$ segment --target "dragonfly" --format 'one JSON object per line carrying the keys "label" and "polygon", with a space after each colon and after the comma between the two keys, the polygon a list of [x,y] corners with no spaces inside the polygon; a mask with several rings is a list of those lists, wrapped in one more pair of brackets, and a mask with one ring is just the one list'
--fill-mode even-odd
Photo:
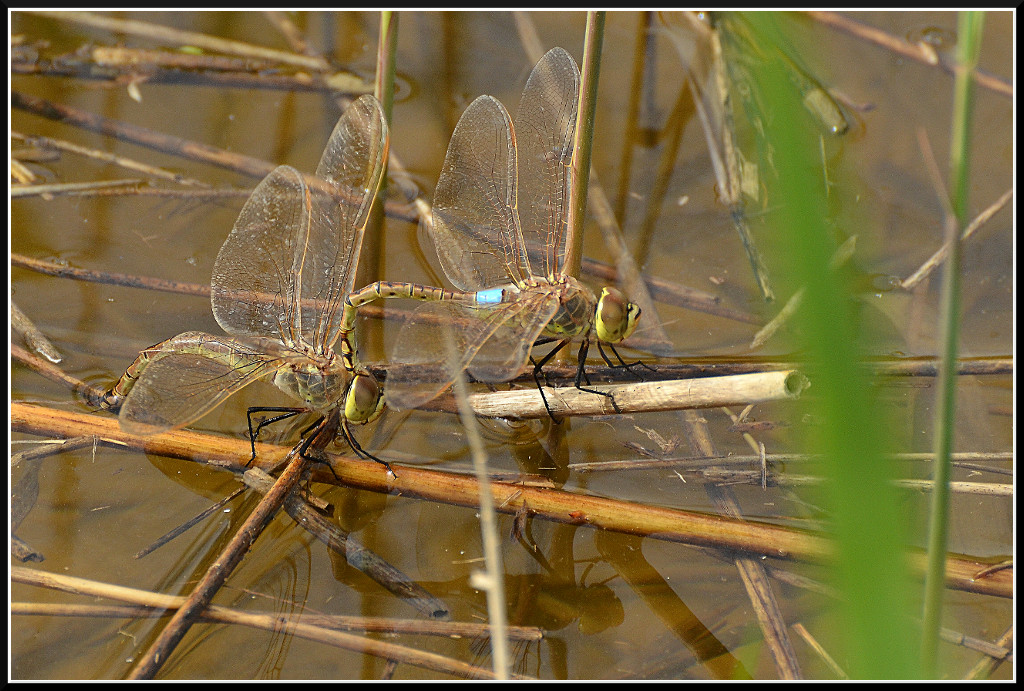
{"label": "dragonfly", "polygon": [[[348,429],[348,423],[366,423],[382,413],[381,389],[371,372],[359,364],[346,343],[339,343],[344,302],[353,285],[368,213],[381,183],[389,145],[388,127],[380,103],[371,95],[361,96],[344,111],[333,131],[313,177],[286,165],[278,166],[252,191],[216,258],[211,283],[212,314],[228,336],[189,330],[144,350],[104,398],[104,407],[118,411],[119,426],[127,432],[149,435],[190,424],[251,383],[265,379],[302,404],[302,408],[250,408],[249,429],[255,458],[255,437],[262,425],[308,410],[324,413],[341,408],[346,439],[355,451],[363,453]],[[252,429],[252,411],[283,413]]]}
{"label": "dragonfly", "polygon": [[[354,328],[357,308],[377,298],[409,298],[423,301],[403,327],[391,355],[384,397],[388,405],[397,409],[414,408],[434,399],[464,370],[479,381],[497,383],[513,379],[525,366],[536,342],[559,341],[556,351],[576,337],[583,337],[576,380],[579,389],[591,332],[602,342],[614,344],[633,334],[641,310],[616,289],[607,286],[598,300],[590,289],[564,271],[573,240],[567,233],[567,203],[573,175],[572,160],[580,76],[575,61],[563,48],[554,48],[543,56],[529,76],[514,120],[497,98],[481,95],[464,111],[453,133],[435,191],[431,224],[427,226],[443,271],[456,290],[406,283],[377,281],[348,296],[341,330],[346,334]],[[547,358],[535,364],[535,378]]]}

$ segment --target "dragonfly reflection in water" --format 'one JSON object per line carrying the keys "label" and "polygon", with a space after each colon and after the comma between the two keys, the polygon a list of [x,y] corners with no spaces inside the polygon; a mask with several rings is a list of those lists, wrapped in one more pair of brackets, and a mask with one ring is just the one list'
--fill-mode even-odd
{"label": "dragonfly reflection in water", "polygon": [[[388,128],[379,102],[367,94],[354,102],[341,116],[327,144],[315,175],[306,177],[290,166],[278,166],[255,188],[216,258],[211,284],[212,309],[217,322],[231,337],[195,332],[182,333],[143,351],[106,397],[106,406],[119,409],[120,428],[132,433],[151,434],[190,424],[229,397],[257,379],[268,379],[311,411],[327,412],[343,404],[343,422],[363,423],[377,417],[383,405],[374,375],[356,363],[343,342],[341,354],[332,349],[339,338],[344,301],[352,286],[369,211],[380,184],[389,145]],[[343,423],[347,439],[355,451],[362,451]],[[255,456],[254,433],[250,416],[250,431]]]}
{"label": "dragonfly reflection in water", "polygon": [[565,342],[583,335],[576,385],[580,387],[591,330],[603,342],[616,343],[632,334],[641,310],[614,288],[605,288],[599,302],[589,289],[564,272],[573,239],[567,236],[567,203],[572,180],[572,159],[580,72],[567,51],[556,47],[543,56],[528,78],[514,122],[502,104],[491,96],[480,96],[464,112],[453,134],[435,192],[430,233],[444,272],[458,290],[454,291],[408,283],[375,282],[348,297],[342,330],[346,333],[354,327],[356,308],[378,297],[398,297],[425,300],[403,327],[391,356],[384,397],[396,409],[415,408],[438,396],[464,369],[481,382],[504,382],[516,377],[524,367],[537,339]]}

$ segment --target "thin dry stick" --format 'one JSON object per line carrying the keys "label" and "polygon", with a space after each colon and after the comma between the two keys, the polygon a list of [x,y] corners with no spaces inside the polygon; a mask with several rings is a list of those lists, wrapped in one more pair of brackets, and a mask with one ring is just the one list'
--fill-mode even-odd
{"label": "thin dry stick", "polygon": [[[490,678],[489,670],[446,657],[390,643],[368,639],[304,623],[310,615],[302,615],[299,622],[282,625],[280,614],[252,614],[218,606],[210,606],[201,613],[202,618],[268,630],[278,634],[282,632],[352,651],[398,661],[431,670],[466,678]],[[20,567],[11,567],[12,581],[52,588],[63,591],[110,598],[166,609],[182,608],[187,598],[171,596]],[[435,626],[444,626],[444,622],[429,622]]]}
{"label": "thin dry stick", "polygon": [[32,14],[79,23],[91,27],[150,39],[171,45],[182,46],[192,46],[223,53],[268,60],[289,64],[321,72],[329,72],[330,66],[321,58],[314,58],[246,43],[195,32],[183,31],[142,21],[117,19],[86,12],[67,12],[33,11]]}
{"label": "thin dry stick", "polygon": [[[956,68],[951,61],[937,53],[930,45],[922,43],[912,44],[905,40],[835,12],[810,11],[806,13],[822,24],[883,47],[891,51],[919,62],[940,67],[944,71],[951,75],[955,74]],[[975,68],[973,76],[978,85],[1007,97],[1013,97],[1013,84],[982,69]]]}
{"label": "thin dry stick", "polygon": [[29,136],[12,131],[11,136],[33,146],[46,147],[67,151],[98,160],[112,163],[128,169],[145,173],[153,177],[167,180],[184,185],[210,188],[209,184],[201,181],[195,180],[174,172],[111,153],[79,145],[62,139],[40,136]]}
{"label": "thin dry stick", "polygon": [[[798,679],[802,677],[798,661],[789,638],[785,622],[763,566],[758,559],[739,554],[734,561],[756,615],[768,649],[771,653],[780,677],[786,679]],[[708,455],[715,455],[714,446],[705,421],[693,411],[685,411],[684,423],[695,451]],[[730,489],[707,482],[705,489],[712,501],[722,514],[737,520],[742,520],[737,500]]]}
{"label": "thin dry stick", "polygon": [[[903,280],[900,285],[906,290],[911,290],[921,281],[925,278],[938,266],[944,261],[949,252],[949,243],[945,243],[910,276]],[[961,236],[961,242],[966,241],[971,235],[988,221],[1009,202],[1013,195],[1014,189],[1009,189],[999,199],[977,215],[973,221],[966,227]]]}
{"label": "thin dry stick", "polygon": [[134,558],[139,559],[153,552],[196,525],[209,516],[217,512],[224,506],[244,492],[244,488],[240,487],[230,494],[163,535],[155,541],[135,554]]}
{"label": "thin dry stick", "polygon": [[[272,488],[256,507],[216,561],[210,566],[202,579],[150,648],[140,659],[129,675],[131,679],[152,679],[190,627],[198,613],[202,612],[210,603],[214,595],[251,547],[255,540],[281,507],[286,497],[300,481],[310,462],[306,455],[298,452],[298,446],[294,451],[294,456]],[[324,446],[333,437],[338,425],[338,418],[336,412],[317,431],[314,443],[321,442]],[[330,438],[323,438],[329,430]]]}
{"label": "thin dry stick", "polygon": [[306,73],[286,74],[263,72],[220,71],[215,69],[189,70],[146,64],[127,66],[103,66],[90,61],[62,56],[62,60],[42,63],[36,62],[15,61],[10,64],[12,74],[58,77],[104,81],[113,86],[120,86],[126,83],[137,91],[139,83],[193,86],[209,86],[225,88],[285,90],[298,92],[339,93],[357,94],[370,92],[373,88],[356,75],[346,72],[339,72],[327,75]]}
{"label": "thin dry stick", "polygon": [[793,629],[819,656],[839,679],[850,679],[845,672],[803,625],[804,624],[798,622],[793,625]]}
{"label": "thin dry stick", "polygon": [[[662,468],[702,469],[712,465],[745,465],[758,463],[761,459],[761,455],[739,455],[731,454],[727,456],[705,457],[694,456],[667,458],[648,458],[637,460],[580,462],[569,463],[568,468],[575,472],[588,472],[634,470],[648,470]],[[958,452],[953,454],[953,458],[958,467],[1000,474],[1012,474],[1012,470],[1004,469],[963,462],[980,460],[989,461],[1012,461],[1014,456],[1013,452]],[[820,462],[824,460],[820,454],[796,453],[782,453],[765,454],[764,459],[770,463],[811,462]],[[892,453],[889,458],[900,461],[930,461],[935,457],[932,452]]]}
{"label": "thin dry stick", "polygon": [[[667,508],[515,483],[492,482],[491,489],[497,509],[511,516],[525,500],[534,515],[555,521],[647,536],[682,543],[730,549],[778,558],[820,561],[833,557],[832,543],[820,536],[774,525]],[[10,405],[12,431],[55,437],[70,437],[93,433],[108,443],[120,444],[157,455],[194,460],[199,457],[209,464],[240,470],[251,455],[249,441],[180,430],[143,438],[120,431],[115,419],[17,402]],[[314,481],[349,486],[360,489],[425,499],[478,509],[478,484],[473,477],[403,465],[394,479],[375,461],[325,454],[338,477],[326,470],[313,470]],[[1007,597],[1012,596],[1013,568],[1001,570],[976,578],[977,573],[989,565],[982,560],[952,555],[947,561],[947,585],[952,588]],[[258,443],[257,465],[269,468],[288,448]],[[911,566],[916,570],[924,567],[920,552],[910,553]]]}
{"label": "thin dry stick", "polygon": [[145,181],[139,179],[122,179],[118,180],[97,181],[76,183],[65,183],[30,185],[11,185],[9,190],[12,198],[17,198],[39,196],[74,196],[83,192],[88,193],[101,189],[133,187],[141,184]]}
{"label": "thin dry stick", "polygon": [[12,107],[146,147],[222,167],[257,178],[264,178],[275,166],[259,159],[234,153],[205,144],[165,134],[146,128],[105,117],[68,106],[51,102],[37,97],[12,91],[11,96]]}
{"label": "thin dry stick", "polygon": [[[455,381],[455,393],[460,415],[471,451],[475,475],[480,489],[480,527],[485,559],[485,572],[474,572],[471,579],[472,587],[481,588],[486,592],[488,617],[491,633],[492,660],[495,677],[501,679],[509,679],[509,652],[508,639],[505,633],[507,625],[504,572],[499,544],[493,497],[490,491],[486,453],[468,397],[465,379],[460,371]],[[455,346],[449,341],[449,349]]]}
{"label": "thin dry stick", "polygon": [[[306,612],[294,616],[293,622],[340,631],[419,635],[455,638],[484,638],[490,635],[489,625],[472,622],[437,622],[418,619],[393,619],[389,618],[318,614]],[[161,606],[141,604],[106,605],[27,602],[11,602],[10,614],[28,616],[134,618],[171,616],[185,597],[172,596],[176,604],[168,602]],[[509,628],[510,638],[517,641],[535,642],[543,639],[543,630],[537,627],[514,626]],[[245,610],[244,615],[264,617],[267,622],[259,628],[272,629],[280,624],[280,613]],[[199,615],[203,621],[217,622],[222,621],[217,612],[224,607],[212,606]],[[153,595],[145,591],[138,591],[148,596]]]}
{"label": "thin dry stick", "polygon": [[91,49],[90,54],[92,59],[96,64],[106,67],[128,67],[140,70],[140,77],[153,68],[166,67],[193,70],[201,70],[255,72],[274,69],[279,63],[270,61],[176,52],[161,50],[149,50],[116,46],[98,46]]}
{"label": "thin dry stick", "polygon": [[[690,471],[707,480],[735,484],[759,484],[764,480],[773,486],[788,487],[820,486],[827,482],[824,478],[818,477],[788,474],[769,473],[765,475],[761,470],[728,470],[714,467]],[[949,483],[950,491],[977,496],[1013,496],[1014,485],[1005,483],[985,483],[954,481]],[[918,492],[933,491],[935,484],[933,480],[895,479],[892,485]]]}

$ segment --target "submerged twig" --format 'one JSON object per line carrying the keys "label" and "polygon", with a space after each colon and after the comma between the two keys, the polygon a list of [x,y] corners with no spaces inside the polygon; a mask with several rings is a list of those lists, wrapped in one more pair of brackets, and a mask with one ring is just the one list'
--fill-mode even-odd
{"label": "submerged twig", "polygon": [[[296,447],[293,451],[294,455],[273,487],[255,508],[215,562],[209,567],[204,576],[185,602],[129,674],[129,679],[152,679],[188,630],[195,619],[210,603],[214,595],[251,547],[255,540],[284,503],[286,496],[298,485],[310,462],[309,458]],[[317,431],[314,443],[320,442],[322,448],[332,439],[337,429],[338,418],[336,413]]]}
{"label": "submerged twig", "polygon": [[33,96],[11,91],[11,106],[42,116],[146,147],[225,168],[256,178],[264,178],[275,166],[259,159],[231,152],[205,144],[166,134],[136,125],[116,120]]}
{"label": "submerged twig", "polygon": [[[937,66],[950,75],[955,75],[956,66],[947,58],[939,54],[930,46],[923,43],[911,44],[903,38],[897,37],[836,12],[810,11],[806,13],[820,23],[866,41],[883,47],[895,53],[925,64]],[[973,75],[979,85],[1001,95],[1011,97],[1014,91],[1012,83],[974,66]]]}
{"label": "submerged twig", "polygon": [[60,363],[63,359],[60,353],[46,337],[22,311],[12,299],[10,303],[10,317],[12,330],[21,333],[30,348],[41,355],[54,364]]}
{"label": "submerged twig", "polygon": [[15,344],[10,345],[12,361],[18,361],[50,380],[66,386],[74,392],[80,395],[87,401],[92,403],[100,400],[105,392],[90,385],[66,373],[55,365],[27,351]]}
{"label": "submerged twig", "polygon": [[[900,285],[906,290],[911,290],[943,262],[950,252],[950,244],[946,242],[911,275],[902,281]],[[1009,202],[1015,190],[1009,189],[1001,197],[976,216],[964,230],[960,237],[960,242],[964,242]]]}
{"label": "submerged twig", "polygon": [[[440,600],[432,595],[395,567],[362,545],[339,527],[311,508],[309,504],[293,493],[286,498],[283,508],[298,525],[312,534],[355,568],[361,571],[403,601],[432,619],[445,620],[450,619],[450,609]],[[251,468],[242,476],[247,485],[264,494],[271,490],[274,479],[259,468]]]}

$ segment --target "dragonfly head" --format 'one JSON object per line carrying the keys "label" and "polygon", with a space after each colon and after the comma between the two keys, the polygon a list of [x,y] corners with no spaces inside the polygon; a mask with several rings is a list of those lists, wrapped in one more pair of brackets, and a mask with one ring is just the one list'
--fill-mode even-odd
{"label": "dragonfly head", "polygon": [[344,415],[347,420],[354,423],[365,423],[376,419],[383,411],[384,403],[379,384],[370,371],[362,371],[354,375],[345,393],[344,406]]}
{"label": "dragonfly head", "polygon": [[604,287],[601,293],[596,311],[595,322],[595,328],[597,336],[601,341],[608,343],[616,343],[627,338],[634,332],[641,310],[639,306],[629,301],[622,292],[612,287]]}

